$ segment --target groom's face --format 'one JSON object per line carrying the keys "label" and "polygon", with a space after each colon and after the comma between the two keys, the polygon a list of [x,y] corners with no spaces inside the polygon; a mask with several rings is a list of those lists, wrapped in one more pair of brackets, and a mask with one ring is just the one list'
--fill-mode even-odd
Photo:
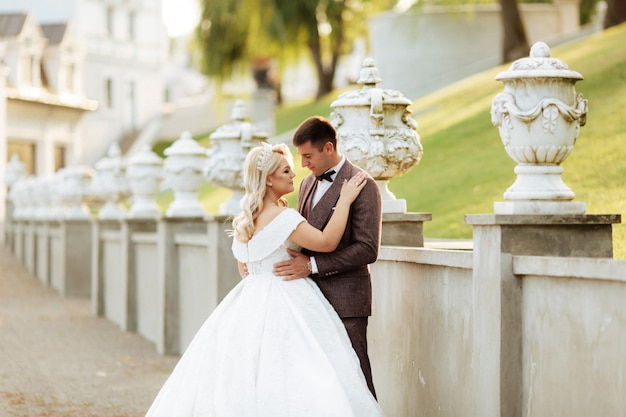
{"label": "groom's face", "polygon": [[302,166],[307,168],[316,176],[322,174],[334,165],[332,161],[333,145],[327,141],[321,151],[316,147],[313,146],[310,141],[296,147],[302,161]]}

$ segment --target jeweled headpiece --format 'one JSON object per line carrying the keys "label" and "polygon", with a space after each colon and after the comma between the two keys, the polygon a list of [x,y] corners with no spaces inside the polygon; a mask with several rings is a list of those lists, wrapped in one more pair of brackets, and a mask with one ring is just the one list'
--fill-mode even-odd
{"label": "jeweled headpiece", "polygon": [[263,145],[263,151],[257,162],[257,168],[260,172],[261,171],[263,170],[265,165],[268,161],[271,156],[273,149],[272,151],[272,146],[265,142],[261,145]]}

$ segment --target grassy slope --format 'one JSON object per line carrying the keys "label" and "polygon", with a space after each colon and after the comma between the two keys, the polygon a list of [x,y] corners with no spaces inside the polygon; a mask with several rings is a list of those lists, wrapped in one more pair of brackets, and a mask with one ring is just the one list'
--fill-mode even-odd
{"label": "grassy slope", "polygon": [[[424,148],[423,160],[407,174],[391,181],[389,187],[397,197],[407,200],[408,212],[432,212],[433,220],[425,225],[426,238],[471,238],[472,229],[464,223],[464,215],[470,213],[492,213],[494,201],[503,201],[503,193],[515,180],[514,163],[504,151],[497,129],[491,124],[490,109],[493,98],[504,89],[494,78],[498,72],[508,69],[507,64],[478,74],[415,101],[412,107]],[[587,213],[626,213],[626,150],[624,146],[626,138],[626,47],[626,24],[585,40],[552,49],[551,56],[562,60],[585,77],[575,87],[589,102],[587,125],[582,128],[575,149],[563,165],[564,169],[563,180],[576,194],[575,201],[587,202]],[[314,103],[280,108],[277,115],[277,132],[284,132],[294,128],[306,117],[316,114],[327,116],[331,110],[329,105],[341,92],[335,92],[322,100]],[[218,204],[228,198],[230,191],[216,188],[207,184],[200,193],[208,213],[217,213]],[[615,257],[626,259],[626,226],[617,224],[614,228]],[[296,193],[289,196],[291,206],[295,205]],[[307,172],[297,168],[298,178],[302,178]],[[402,91],[402,86],[392,87]]]}

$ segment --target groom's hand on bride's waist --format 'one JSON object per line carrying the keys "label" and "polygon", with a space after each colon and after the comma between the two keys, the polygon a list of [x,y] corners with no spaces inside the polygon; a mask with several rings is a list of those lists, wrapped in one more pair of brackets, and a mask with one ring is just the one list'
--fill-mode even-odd
{"label": "groom's hand on bride's waist", "polygon": [[288,253],[293,257],[291,260],[278,262],[274,264],[273,273],[277,276],[283,277],[283,280],[287,281],[310,276],[311,271],[310,262],[310,258],[300,252],[289,249],[287,249]]}

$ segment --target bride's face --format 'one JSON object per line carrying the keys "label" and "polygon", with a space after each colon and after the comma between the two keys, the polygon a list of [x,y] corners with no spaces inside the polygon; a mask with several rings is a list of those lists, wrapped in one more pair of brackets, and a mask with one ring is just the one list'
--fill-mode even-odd
{"label": "bride's face", "polygon": [[293,179],[296,175],[287,159],[283,156],[277,169],[267,177],[267,186],[279,197],[289,193],[293,192],[295,188]]}

